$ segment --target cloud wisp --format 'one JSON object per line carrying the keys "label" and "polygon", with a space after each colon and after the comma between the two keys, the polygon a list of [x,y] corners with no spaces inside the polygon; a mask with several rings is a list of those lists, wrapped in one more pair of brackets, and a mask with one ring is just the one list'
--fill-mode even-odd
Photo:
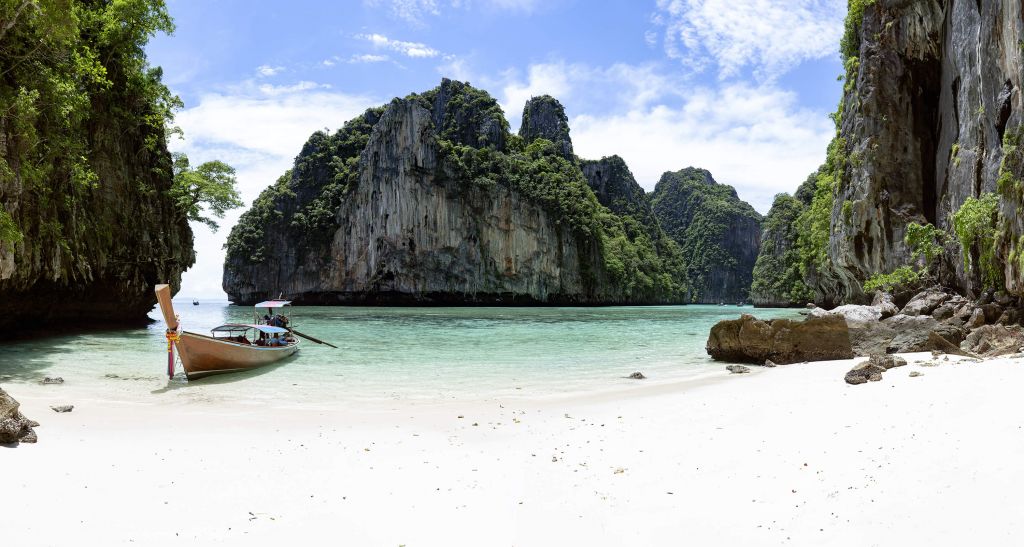
{"label": "cloud wisp", "polygon": [[376,48],[389,50],[410,58],[433,58],[442,55],[439,51],[423,43],[397,40],[392,39],[382,34],[374,33],[372,34],[362,34],[356,35],[356,38],[367,41]]}
{"label": "cloud wisp", "polygon": [[[676,59],[695,72],[715,69],[722,80],[742,75],[743,70],[750,70],[759,81],[772,81],[803,62],[837,54],[846,8],[846,0],[657,0],[657,8],[651,19],[662,32],[665,53],[669,58]],[[656,41],[658,36],[648,34],[648,43]]]}

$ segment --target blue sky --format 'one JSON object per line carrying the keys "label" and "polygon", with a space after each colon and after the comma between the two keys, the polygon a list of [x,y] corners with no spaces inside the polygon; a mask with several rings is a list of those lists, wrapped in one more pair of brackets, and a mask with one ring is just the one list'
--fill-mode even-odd
{"label": "blue sky", "polygon": [[[237,167],[243,199],[248,203],[285,171],[310,133],[323,127],[333,131],[365,108],[438,85],[442,76],[464,80],[489,91],[502,105],[514,130],[518,127],[522,106],[530,96],[549,93],[565,104],[577,155],[591,159],[616,153],[624,157],[641,185],[651,190],[662,172],[692,166],[708,168],[719,182],[735,185],[741,197],[765,213],[775,192],[790,191],[821,163],[832,129],[828,116],[840,97],[838,44],[846,0],[393,0],[298,0],[284,3],[259,0],[167,0],[178,29],[173,36],[154,37],[147,49],[151,64],[164,67],[165,81],[186,103],[176,118],[186,135],[171,148],[187,152],[194,163],[219,158]],[[224,238],[241,211],[229,214],[216,234],[197,224],[197,265],[184,275],[182,296],[219,297]]]}

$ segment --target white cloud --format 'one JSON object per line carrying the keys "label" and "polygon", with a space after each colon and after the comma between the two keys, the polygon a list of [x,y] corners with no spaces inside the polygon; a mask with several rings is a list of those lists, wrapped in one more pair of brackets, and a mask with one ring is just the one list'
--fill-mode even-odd
{"label": "white cloud", "polygon": [[260,77],[268,77],[273,76],[280,73],[280,72],[284,71],[284,67],[278,66],[262,65],[257,68],[257,72]]}
{"label": "white cloud", "polygon": [[686,66],[698,72],[715,66],[721,79],[737,76],[743,69],[751,69],[759,80],[771,81],[804,61],[838,54],[838,43],[842,32],[846,6],[846,0],[657,0],[657,11],[652,18],[655,25],[664,27],[664,45],[667,56],[681,60]]}
{"label": "white cloud", "polygon": [[444,77],[457,80],[468,81],[472,79],[472,73],[465,58],[452,55],[446,55],[442,64],[437,67],[437,71]]}
{"label": "white cloud", "polygon": [[[325,86],[310,81],[281,86],[258,85],[253,82],[246,82],[220,91],[201,95],[195,106],[177,113],[176,122],[185,131],[185,141],[171,141],[171,148],[188,154],[194,165],[217,158],[235,167],[245,209],[267,187],[292,166],[294,157],[315,130],[328,128],[332,131],[367,108],[384,102],[374,98],[331,91]],[[196,238],[197,264],[183,276],[183,296],[224,297],[220,287],[224,254],[222,247],[231,228],[242,211],[231,211],[220,223],[221,228],[216,234],[201,225],[192,224]]]}
{"label": "white cloud", "polygon": [[374,34],[362,34],[356,35],[356,38],[362,39],[368,41],[375,47],[381,49],[388,49],[396,52],[402,55],[413,58],[432,58],[440,55],[439,51],[423,43],[394,40],[382,34],[372,33]]}

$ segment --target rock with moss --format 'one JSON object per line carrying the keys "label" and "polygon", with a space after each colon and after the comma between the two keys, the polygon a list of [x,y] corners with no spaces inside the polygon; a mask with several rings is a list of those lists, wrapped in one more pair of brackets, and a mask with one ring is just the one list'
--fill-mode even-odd
{"label": "rock with moss", "polygon": [[318,132],[307,142],[291,170],[260,196],[229,235],[223,285],[233,302],[247,303],[283,293],[305,304],[357,303],[558,304],[676,303],[687,300],[685,269],[677,249],[652,239],[646,226],[628,215],[619,216],[599,203],[574,156],[566,157],[564,147],[537,134],[528,140],[510,135],[500,107],[490,95],[467,84],[445,80],[439,87],[366,112],[332,135]]}
{"label": "rock with moss", "polygon": [[65,3],[33,2],[4,24],[0,67],[0,196],[0,330],[74,324],[86,326],[109,323],[145,324],[155,301],[152,285],[167,282],[177,289],[183,271],[194,263],[193,237],[184,212],[171,197],[172,165],[165,138],[165,123],[178,101],[161,82],[161,71],[147,65],[143,46],[153,33],[173,28],[162,2],[136,13],[116,3],[73,0]]}
{"label": "rock with moss", "polygon": [[752,303],[759,307],[798,307],[814,300],[814,293],[805,282],[801,267],[800,251],[797,245],[798,235],[797,220],[810,204],[816,175],[812,175],[799,189],[796,197],[781,193],[775,197],[772,207],[764,219],[760,250],[752,274],[753,278],[750,295]]}
{"label": "rock with moss", "polygon": [[680,247],[687,264],[693,302],[705,303],[734,303],[748,300],[754,265],[757,258],[761,235],[761,216],[747,203],[739,199],[733,187],[717,183],[708,171],[691,167],[679,171],[663,173],[652,194],[653,209],[663,229]]}
{"label": "rock with moss", "polygon": [[545,139],[553,143],[557,151],[564,157],[571,160],[573,156],[573,148],[569,133],[568,120],[562,105],[558,100],[547,94],[529,99],[524,108],[519,134],[525,143],[529,144],[538,139]]}
{"label": "rock with moss", "polygon": [[650,197],[647,193],[637,182],[623,159],[616,155],[597,160],[581,160],[580,164],[588,184],[602,204],[615,214],[621,216],[631,216],[650,229],[653,237],[660,231],[660,224],[653,210]]}

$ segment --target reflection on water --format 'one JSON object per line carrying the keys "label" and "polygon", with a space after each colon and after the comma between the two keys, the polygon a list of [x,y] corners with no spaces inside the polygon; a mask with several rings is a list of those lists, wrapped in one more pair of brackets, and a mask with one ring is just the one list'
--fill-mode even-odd
{"label": "reflection on water", "polygon": [[[668,306],[658,307],[560,308],[433,308],[299,307],[286,310],[298,331],[337,345],[339,350],[302,340],[300,353],[286,362],[254,371],[211,377],[187,384],[178,379],[168,382],[165,374],[166,360],[163,322],[137,329],[63,336],[4,344],[0,357],[0,382],[36,382],[44,376],[57,376],[104,397],[172,396],[182,400],[227,400],[282,404],[327,403],[332,401],[390,398],[440,398],[559,393],[613,386],[632,371],[641,370],[653,380],[679,379],[707,372],[711,365],[703,349],[709,329],[716,321],[752,311],[731,306]],[[222,323],[253,321],[252,308],[205,301],[194,307],[189,300],[174,302],[185,329],[205,333]],[[756,310],[760,317],[795,316],[796,310]]]}

